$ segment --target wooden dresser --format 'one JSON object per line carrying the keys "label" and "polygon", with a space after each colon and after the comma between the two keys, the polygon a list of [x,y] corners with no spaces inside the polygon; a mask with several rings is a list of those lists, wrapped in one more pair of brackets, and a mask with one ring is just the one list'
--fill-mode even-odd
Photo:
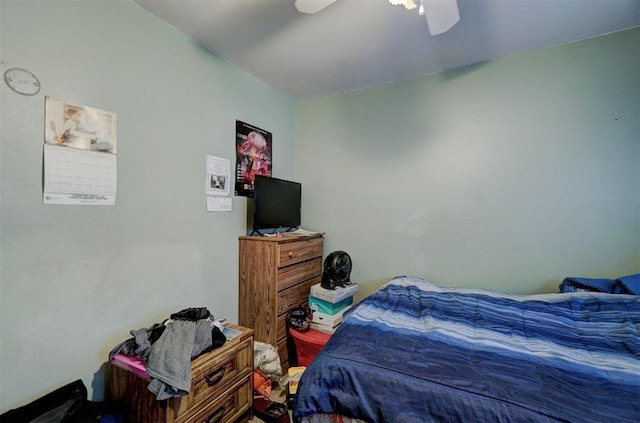
{"label": "wooden dresser", "polygon": [[239,259],[239,321],[241,325],[255,328],[255,339],[275,346],[278,350],[284,372],[289,368],[289,353],[287,345],[286,317],[289,310],[307,303],[311,285],[321,282],[322,271],[323,239],[322,234],[308,235],[283,234],[281,238],[253,236],[240,236]]}
{"label": "wooden dresser", "polygon": [[202,355],[192,361],[192,385],[189,394],[185,396],[166,400],[159,400],[148,390],[149,380],[116,365],[111,366],[112,371],[110,387],[111,398],[125,406],[128,412],[127,421],[139,423],[191,423],[212,422],[221,423],[226,422],[249,421],[253,402],[253,330],[233,325],[227,325],[242,332],[240,336],[226,342],[223,346]]}

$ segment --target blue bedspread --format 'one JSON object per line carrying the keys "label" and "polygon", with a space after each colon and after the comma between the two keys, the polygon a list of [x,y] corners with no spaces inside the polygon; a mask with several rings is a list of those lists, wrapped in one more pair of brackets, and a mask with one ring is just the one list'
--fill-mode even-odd
{"label": "blue bedspread", "polygon": [[640,422],[640,296],[597,293],[566,293],[525,296],[501,294],[485,291],[438,287],[425,281],[403,277],[394,279],[359,304],[339,328],[302,376],[294,406],[294,421],[318,413],[334,413],[374,422],[573,422],[577,423]]}

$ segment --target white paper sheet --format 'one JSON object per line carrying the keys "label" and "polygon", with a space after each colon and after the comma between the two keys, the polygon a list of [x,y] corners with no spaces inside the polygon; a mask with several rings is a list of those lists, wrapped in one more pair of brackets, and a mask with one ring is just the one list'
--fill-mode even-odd
{"label": "white paper sheet", "polygon": [[206,155],[206,195],[229,195],[230,189],[229,187],[230,183],[230,161],[227,159],[210,155]]}
{"label": "white paper sheet", "polygon": [[211,197],[207,197],[207,212],[230,212],[232,209],[232,199],[229,197],[219,197],[213,196]]}
{"label": "white paper sheet", "polygon": [[97,152],[45,144],[44,149],[44,181],[43,204],[103,205],[114,205],[116,200],[117,180],[117,169],[116,154]]}

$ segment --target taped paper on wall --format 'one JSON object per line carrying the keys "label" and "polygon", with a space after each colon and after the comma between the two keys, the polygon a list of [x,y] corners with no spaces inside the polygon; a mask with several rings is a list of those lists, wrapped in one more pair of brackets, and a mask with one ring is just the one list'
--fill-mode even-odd
{"label": "taped paper on wall", "polygon": [[230,191],[229,185],[230,171],[230,161],[224,158],[207,155],[206,158],[206,195],[229,195]]}
{"label": "taped paper on wall", "polygon": [[232,199],[229,197],[207,197],[207,212],[228,212],[232,211]]}
{"label": "taped paper on wall", "polygon": [[115,205],[117,182],[117,168],[116,155],[52,145],[44,144],[44,181],[43,204],[92,205]]}

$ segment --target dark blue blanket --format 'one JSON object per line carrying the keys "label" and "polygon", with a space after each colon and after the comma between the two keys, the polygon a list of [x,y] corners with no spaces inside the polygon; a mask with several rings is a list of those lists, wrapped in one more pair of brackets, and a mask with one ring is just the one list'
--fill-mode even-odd
{"label": "dark blue blanket", "polygon": [[640,295],[640,274],[635,274],[624,276],[617,279],[573,277],[566,277],[559,286],[560,292],[572,292],[589,291],[602,292],[616,294],[627,294]]}
{"label": "dark blue blanket", "polygon": [[294,421],[313,415],[334,413],[374,422],[636,422],[640,422],[640,296],[596,293],[568,293],[525,296],[498,294],[493,292],[439,287],[421,280],[397,278],[360,303],[336,332],[303,375],[294,405]]}

